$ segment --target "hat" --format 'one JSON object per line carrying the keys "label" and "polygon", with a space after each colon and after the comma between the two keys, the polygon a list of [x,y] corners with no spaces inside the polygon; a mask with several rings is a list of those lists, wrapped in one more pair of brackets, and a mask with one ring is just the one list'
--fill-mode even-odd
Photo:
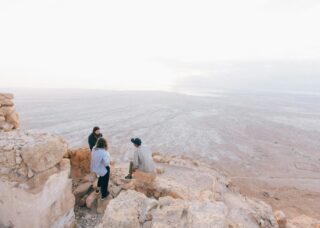
{"label": "hat", "polygon": [[137,138],[131,138],[131,142],[136,145],[139,146],[143,143],[142,142],[141,139]]}

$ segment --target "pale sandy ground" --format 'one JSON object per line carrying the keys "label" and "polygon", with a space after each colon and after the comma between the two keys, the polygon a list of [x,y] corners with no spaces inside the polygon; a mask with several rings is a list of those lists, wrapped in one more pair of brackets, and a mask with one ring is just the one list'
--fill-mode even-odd
{"label": "pale sandy ground", "polygon": [[45,91],[30,91],[14,90],[17,109],[21,116],[22,128],[40,130],[63,135],[73,147],[86,145],[87,137],[94,125],[99,125],[109,141],[111,154],[119,160],[128,160],[133,150],[128,140],[133,136],[139,136],[155,151],[173,154],[183,154],[206,162],[214,168],[219,168],[229,175],[244,194],[256,196],[268,202],[275,208],[283,209],[290,217],[299,214],[305,214],[320,219],[320,97],[299,95],[259,94],[225,94],[221,96],[206,97],[192,96],[158,92],[120,92],[55,90]]}

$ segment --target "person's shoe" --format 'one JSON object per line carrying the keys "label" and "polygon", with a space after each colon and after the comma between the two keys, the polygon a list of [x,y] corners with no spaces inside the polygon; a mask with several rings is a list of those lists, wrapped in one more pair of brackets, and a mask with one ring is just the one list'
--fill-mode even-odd
{"label": "person's shoe", "polygon": [[133,178],[131,174],[129,174],[124,178],[127,179],[132,179]]}

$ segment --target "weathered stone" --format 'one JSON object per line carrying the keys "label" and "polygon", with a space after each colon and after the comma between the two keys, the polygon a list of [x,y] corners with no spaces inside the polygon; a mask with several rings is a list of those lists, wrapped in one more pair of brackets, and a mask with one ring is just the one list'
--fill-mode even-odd
{"label": "weathered stone", "polygon": [[152,217],[151,210],[155,209],[158,205],[158,201],[157,200],[148,198],[148,199],[144,201],[140,212],[139,221],[142,224],[147,221],[153,220],[152,219]]}
{"label": "weathered stone", "polygon": [[157,167],[156,169],[156,173],[159,174],[163,174],[165,171],[166,170],[162,167]]}
{"label": "weathered stone", "polygon": [[112,199],[112,197],[110,195],[107,197],[108,198],[103,200],[100,198],[97,199],[97,213],[100,214],[104,214],[105,211],[108,205]]}
{"label": "weathered stone", "polygon": [[34,176],[34,174],[31,169],[28,169],[28,175],[27,173],[28,178],[30,178]]}
{"label": "weathered stone", "polygon": [[[72,191],[72,182],[69,178],[70,170],[70,164],[69,160],[60,160],[59,165],[34,173],[22,160],[17,169],[13,166],[6,169],[10,172],[2,172],[0,179],[0,225],[6,227],[31,227],[35,228],[50,227],[58,228],[63,227],[73,227],[75,217],[73,209],[75,200]],[[4,153],[12,155],[13,159],[16,163],[20,153],[15,149],[22,146],[21,151],[23,151],[26,144],[29,147],[36,142],[41,142],[46,145],[46,141],[50,144],[51,137],[39,134],[33,134],[20,132],[2,133],[0,142],[3,140],[8,141],[8,148]],[[49,147],[46,152],[49,156],[56,153],[55,147]],[[29,159],[36,159],[38,151],[34,151],[34,158],[31,154]],[[0,163],[1,171],[6,168]]]}
{"label": "weathered stone", "polygon": [[87,148],[82,148],[74,150],[69,150],[68,153],[71,163],[71,176],[73,179],[77,178],[81,178],[90,173],[90,167],[91,153],[89,149]]}
{"label": "weathered stone", "polygon": [[90,194],[86,199],[85,203],[87,208],[91,209],[93,207],[94,203],[97,199],[97,197],[100,195],[98,194],[94,191],[90,193]]}
{"label": "weathered stone", "polygon": [[187,218],[188,224],[190,227],[228,227],[228,222],[227,224],[226,216],[228,211],[226,205],[225,205],[221,202],[200,202],[196,201],[194,202],[190,202],[190,204],[188,208]]}
{"label": "weathered stone", "polygon": [[1,98],[0,96],[0,102],[1,106],[13,106],[14,104],[12,100],[7,98]]}
{"label": "weathered stone", "polygon": [[279,226],[279,228],[285,228],[287,223],[287,220],[285,215],[283,211],[278,211],[280,210],[276,211],[275,212],[274,214],[276,219]]}
{"label": "weathered stone", "polygon": [[29,143],[21,149],[21,155],[24,161],[33,171],[38,172],[45,170],[54,166],[62,159],[67,149],[67,144],[61,139],[57,137],[47,136],[46,140],[40,141],[33,143]]}
{"label": "weathered stone", "polygon": [[73,192],[74,196],[75,194],[76,199],[80,199],[81,198],[86,194],[87,194],[88,191],[92,185],[90,182],[86,182],[86,183],[81,184],[77,187],[76,188]]}
{"label": "weathered stone", "polygon": [[20,124],[19,116],[17,112],[12,112],[12,113],[6,116],[6,121],[14,126],[15,130],[17,128],[19,128]]}
{"label": "weathered stone", "polygon": [[0,122],[0,129],[1,129],[6,132],[10,131],[14,129],[14,126],[11,124],[7,122]]}
{"label": "weathered stone", "polygon": [[128,191],[122,191],[117,198],[111,200],[105,212],[102,222],[99,227],[102,228],[120,228],[118,227],[127,228],[140,228],[139,218],[141,209],[147,197],[141,193],[134,191],[130,190]]}
{"label": "weathered stone", "polygon": [[14,95],[10,93],[0,93],[0,99],[13,99],[14,97]]}
{"label": "weathered stone", "polygon": [[2,130],[6,132],[18,128],[20,124],[19,117],[18,113],[15,111],[14,104],[12,100],[13,99],[13,95],[12,94],[8,94],[0,93],[0,130]]}

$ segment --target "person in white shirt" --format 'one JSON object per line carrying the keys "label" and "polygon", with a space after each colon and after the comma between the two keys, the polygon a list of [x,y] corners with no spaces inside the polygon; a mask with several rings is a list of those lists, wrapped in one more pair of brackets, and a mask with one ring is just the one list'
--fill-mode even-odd
{"label": "person in white shirt", "polygon": [[155,173],[155,165],[152,157],[152,153],[150,149],[147,147],[142,145],[142,143],[141,139],[137,138],[132,138],[131,141],[137,149],[134,153],[134,157],[132,162],[130,162],[129,170],[129,174],[124,178],[127,179],[132,179],[132,174],[137,170],[148,173]]}
{"label": "person in white shirt", "polygon": [[108,151],[108,146],[107,142],[104,138],[100,137],[102,138],[98,138],[97,142],[91,153],[91,171],[95,173],[99,176],[98,181],[98,188],[100,188],[101,192],[101,200],[105,199],[109,195],[108,186],[110,175],[110,155]]}

